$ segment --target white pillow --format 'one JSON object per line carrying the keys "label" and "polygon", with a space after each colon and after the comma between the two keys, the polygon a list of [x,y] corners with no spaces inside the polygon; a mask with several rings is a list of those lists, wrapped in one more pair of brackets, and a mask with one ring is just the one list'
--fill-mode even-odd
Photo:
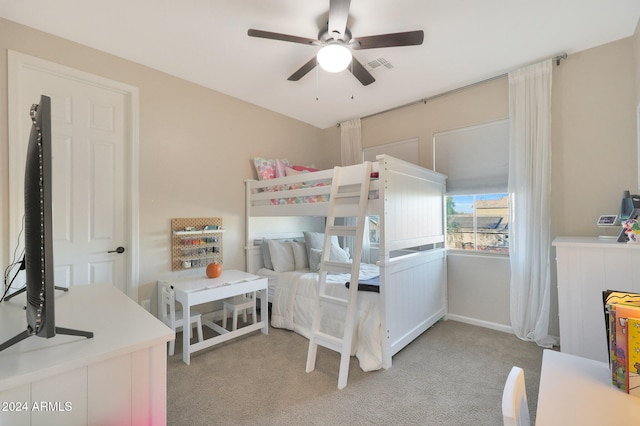
{"label": "white pillow", "polygon": [[318,272],[320,267],[322,252],[320,249],[316,249],[312,248],[310,253],[309,262],[309,267],[311,272]]}
{"label": "white pillow", "polygon": [[[311,254],[311,249],[315,249],[322,250],[324,242],[324,233],[318,232],[303,232],[307,249],[307,254],[310,260]],[[331,239],[333,245],[339,246],[338,237],[334,235]]]}
{"label": "white pillow", "polygon": [[294,254],[291,242],[285,241],[280,241],[268,240],[269,251],[271,255],[271,259],[273,266],[273,270],[276,272],[286,272],[295,270],[295,265]]}
{"label": "white pillow", "polygon": [[306,245],[304,242],[292,241],[291,244],[293,252],[294,258],[295,270],[305,270],[309,268],[309,263],[307,254]]}
{"label": "white pillow", "polygon": [[270,253],[267,239],[263,239],[262,244],[262,250],[264,267],[267,269],[273,270],[273,266]]}
{"label": "white pillow", "polygon": [[[348,254],[341,248],[338,245],[332,244],[331,249],[329,256],[329,261],[346,262],[344,263],[350,262]],[[311,248],[311,254],[309,258],[309,267],[310,271],[315,272],[319,271],[322,255],[322,250]]]}
{"label": "white pillow", "polygon": [[330,259],[331,261],[346,262],[350,262],[350,257],[348,251],[345,250],[336,244],[332,244],[331,246]]}

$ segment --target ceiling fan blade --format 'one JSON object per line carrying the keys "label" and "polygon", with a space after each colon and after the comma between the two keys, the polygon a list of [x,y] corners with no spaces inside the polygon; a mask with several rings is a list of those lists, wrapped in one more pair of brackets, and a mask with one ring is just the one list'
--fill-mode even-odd
{"label": "ceiling fan blade", "polygon": [[291,75],[288,79],[290,81],[297,81],[301,79],[303,77],[315,67],[317,63],[317,60],[315,56],[314,56],[306,63]]}
{"label": "ceiling fan blade", "polygon": [[319,40],[278,33],[252,29],[248,29],[248,36],[262,38],[284,41],[304,44],[311,45],[318,45],[322,43]]}
{"label": "ceiling fan blade", "polygon": [[356,78],[360,81],[363,86],[366,86],[376,81],[375,79],[358,60],[353,57],[351,67],[348,68]]}
{"label": "ceiling fan blade", "polygon": [[417,31],[403,32],[354,38],[350,44],[351,48],[355,50],[390,47],[416,45],[422,45],[424,38],[424,33],[421,29]]}
{"label": "ceiling fan blade", "polygon": [[335,39],[342,39],[345,34],[349,12],[350,4],[350,0],[330,0],[330,4],[328,24],[328,33]]}

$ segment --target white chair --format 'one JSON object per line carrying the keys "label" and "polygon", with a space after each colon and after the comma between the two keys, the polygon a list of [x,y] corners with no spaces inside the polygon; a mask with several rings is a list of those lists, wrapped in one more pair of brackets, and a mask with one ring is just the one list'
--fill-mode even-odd
{"label": "white chair", "polygon": [[505,384],[502,399],[502,406],[503,422],[505,426],[530,426],[530,417],[526,394],[524,372],[521,368],[514,366],[511,370]]}
{"label": "white chair", "polygon": [[[183,312],[180,310],[176,311],[175,304],[175,293],[171,288],[169,284],[165,282],[160,282],[158,290],[160,320],[177,333],[181,328],[184,334],[184,324]],[[198,311],[190,310],[189,333],[189,339],[193,336],[192,328],[195,324],[197,328],[198,340],[201,342],[203,338],[201,315]],[[169,342],[169,356],[173,356],[175,349],[175,338]]]}
{"label": "white chair", "polygon": [[223,314],[222,327],[226,329],[227,323],[228,310],[232,311],[232,331],[237,330],[237,325],[238,313],[241,311],[243,315],[243,321],[247,323],[247,309],[252,309],[252,316],[254,325],[257,321],[256,298],[256,292],[245,294],[226,299],[223,302]]}

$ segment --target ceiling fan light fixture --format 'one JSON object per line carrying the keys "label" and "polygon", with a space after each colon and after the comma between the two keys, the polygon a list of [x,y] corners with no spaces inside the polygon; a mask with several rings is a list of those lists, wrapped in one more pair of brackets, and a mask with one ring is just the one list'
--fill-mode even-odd
{"label": "ceiling fan light fixture", "polygon": [[345,70],[349,65],[351,63],[352,57],[351,51],[344,45],[336,43],[324,45],[317,53],[317,60],[319,65],[326,71],[335,73]]}

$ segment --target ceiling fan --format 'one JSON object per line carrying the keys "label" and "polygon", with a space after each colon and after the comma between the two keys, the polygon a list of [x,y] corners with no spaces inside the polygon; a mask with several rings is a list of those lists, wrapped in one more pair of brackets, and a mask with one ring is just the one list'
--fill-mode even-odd
{"label": "ceiling fan", "polygon": [[357,79],[365,86],[375,82],[374,78],[359,61],[352,56],[351,50],[358,50],[389,47],[417,45],[421,45],[424,38],[423,30],[369,36],[353,38],[347,24],[349,14],[350,0],[330,0],[328,24],[319,31],[318,40],[307,38],[253,29],[248,30],[249,36],[297,43],[316,46],[322,46],[317,55],[312,58],[289,77],[289,81],[298,81],[318,64],[324,69],[331,72],[338,72],[348,68]]}

